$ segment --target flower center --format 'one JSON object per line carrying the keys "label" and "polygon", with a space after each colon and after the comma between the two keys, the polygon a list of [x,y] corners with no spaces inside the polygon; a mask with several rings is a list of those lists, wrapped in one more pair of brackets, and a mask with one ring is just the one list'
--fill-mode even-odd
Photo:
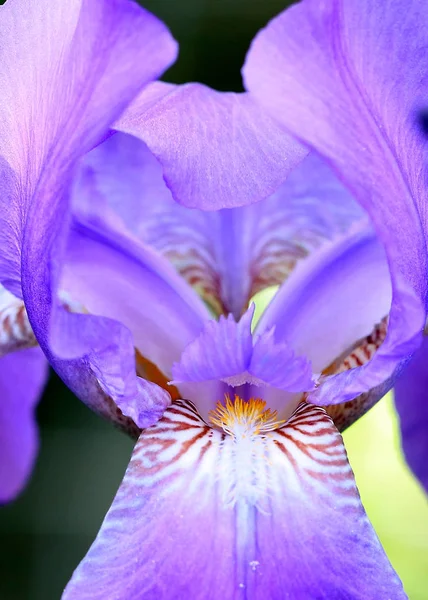
{"label": "flower center", "polygon": [[257,398],[252,398],[248,401],[244,401],[237,394],[232,402],[229,395],[225,396],[225,405],[219,401],[214,410],[210,411],[209,417],[212,424],[222,429],[237,440],[262,435],[279,427],[286,422],[283,420],[277,420],[277,411],[272,411],[266,408],[266,402]]}

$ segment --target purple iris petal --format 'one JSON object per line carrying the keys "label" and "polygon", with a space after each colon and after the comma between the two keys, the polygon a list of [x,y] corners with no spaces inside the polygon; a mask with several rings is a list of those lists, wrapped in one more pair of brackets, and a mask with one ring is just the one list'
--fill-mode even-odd
{"label": "purple iris petal", "polygon": [[[348,399],[388,378],[421,342],[421,332],[425,321],[426,271],[427,256],[424,228],[418,208],[425,202],[425,187],[423,175],[423,146],[414,127],[414,113],[421,94],[427,94],[428,40],[426,28],[428,5],[416,0],[410,3],[394,0],[386,7],[371,0],[321,3],[316,0],[304,0],[272,21],[254,40],[243,69],[247,88],[291,132],[323,156],[369,214],[381,241],[385,247],[391,273],[393,296],[386,341],[375,359],[360,369],[354,369],[338,376],[320,389],[313,401],[327,403],[338,393],[344,399]],[[372,280],[371,286],[376,290],[377,281]],[[337,308],[333,305],[331,311],[332,316]]]}
{"label": "purple iris petal", "polygon": [[399,377],[395,385],[395,404],[399,414],[403,448],[407,461],[422,484],[428,492],[428,466],[426,458],[428,453],[428,340],[425,338],[422,346],[415,354],[405,369],[404,373]]}
{"label": "purple iris petal", "polygon": [[[61,312],[64,319],[53,324],[52,341],[56,354],[64,358],[74,358],[104,344],[109,341],[108,330],[116,327],[119,336],[126,336],[118,320],[132,333],[132,343],[142,355],[155,364],[169,377],[172,363],[179,358],[186,345],[199,334],[210,314],[193,290],[183,281],[166,260],[131,236],[120,231],[101,229],[104,223],[75,223],[71,228],[61,286],[73,298],[78,299],[89,313],[105,317],[105,335],[96,339],[103,319],[98,319],[92,336],[93,318],[85,315],[71,315]],[[72,332],[67,326],[73,319],[77,328]],[[123,347],[119,355],[123,359],[128,354]],[[83,326],[87,328],[87,335],[81,335]],[[113,346],[113,353],[117,351]]]}
{"label": "purple iris petal", "polygon": [[86,156],[74,194],[75,210],[87,217],[110,222],[116,213],[133,234],[167,258],[217,314],[232,313],[238,320],[254,294],[268,286],[281,284],[299,261],[304,259],[327,241],[346,232],[353,222],[363,218],[363,211],[334,176],[328,166],[314,154],[309,155],[291,172],[286,182],[270,198],[247,207],[210,212],[188,209],[176,203],[164,182],[160,165],[145,145],[135,137],[118,133]]}
{"label": "purple iris petal", "polygon": [[234,387],[245,384],[274,386],[280,389],[294,392],[311,390],[313,386],[311,366],[304,356],[296,357],[292,349],[284,342],[279,344],[275,343],[272,329],[254,339],[250,329],[254,311],[253,304],[237,323],[230,314],[227,318],[221,316],[219,321],[209,321],[200,335],[184,351],[179,363],[174,364],[172,371],[175,385],[181,382],[198,382],[214,380],[220,380]]}
{"label": "purple iris petal", "polygon": [[131,336],[119,323],[113,324],[86,317],[80,333],[88,339],[80,342],[81,347],[89,346],[92,350],[76,360],[64,361],[52,354],[48,332],[51,324],[70,336],[71,353],[78,345],[76,320],[80,318],[57,306],[56,290],[65,246],[69,206],[69,186],[77,159],[105,137],[111,125],[142,87],[161,74],[175,58],[177,47],[165,26],[153,16],[128,0],[77,0],[67,4],[49,1],[10,0],[1,8],[0,75],[2,102],[0,110],[0,149],[2,185],[2,219],[0,253],[1,279],[18,294],[21,282],[24,301],[36,337],[54,367],[73,390],[93,408],[115,420],[122,419],[106,394],[111,390],[111,396],[133,397],[138,389]]}
{"label": "purple iris petal", "polygon": [[96,600],[107,596],[123,600],[142,598],[149,600],[250,598],[257,600],[280,598],[337,598],[397,600],[406,598],[399,581],[388,561],[362,507],[340,436],[323,409],[303,404],[284,428],[267,433],[263,440],[257,433],[237,439],[210,428],[198,416],[191,405],[180,401],[167,411],[160,422],[142,433],[121,487],[94,543],[64,592],[64,600]]}
{"label": "purple iris petal", "polygon": [[0,504],[12,500],[22,489],[30,475],[33,465],[38,445],[37,432],[35,421],[35,407],[46,381],[48,373],[48,365],[45,357],[39,348],[32,348],[11,353],[0,358]]}
{"label": "purple iris petal", "polygon": [[165,179],[176,200],[187,206],[210,210],[238,206],[265,198],[275,191],[293,168],[307,153],[296,141],[283,135],[273,120],[257,106],[247,94],[221,93],[196,83],[181,86],[159,83],[155,83],[142,93],[116,124],[117,129],[135,135],[144,141],[162,165]]}
{"label": "purple iris petal", "polygon": [[388,314],[391,301],[391,287],[388,268],[384,251],[367,222],[360,222],[345,235],[327,244],[298,266],[268,306],[261,318],[256,331],[263,332],[274,326],[276,341],[287,340],[298,353],[305,354],[312,361],[314,372],[321,372],[358,340],[371,332],[375,324]]}

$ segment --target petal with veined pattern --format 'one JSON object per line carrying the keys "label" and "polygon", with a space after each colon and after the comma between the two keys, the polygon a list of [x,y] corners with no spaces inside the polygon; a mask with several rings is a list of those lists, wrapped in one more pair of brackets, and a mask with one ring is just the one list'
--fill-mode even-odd
{"label": "petal with veined pattern", "polygon": [[164,600],[187,597],[197,600],[236,599],[272,600],[285,597],[326,599],[338,598],[396,600],[406,598],[399,581],[388,561],[362,507],[340,435],[323,409],[302,404],[284,427],[254,439],[243,449],[233,437],[212,429],[203,422],[190,404],[179,400],[167,410],[163,419],[142,433],[122,484],[95,542],[76,571],[63,596],[64,600],[96,600],[108,596],[123,600],[134,598]]}

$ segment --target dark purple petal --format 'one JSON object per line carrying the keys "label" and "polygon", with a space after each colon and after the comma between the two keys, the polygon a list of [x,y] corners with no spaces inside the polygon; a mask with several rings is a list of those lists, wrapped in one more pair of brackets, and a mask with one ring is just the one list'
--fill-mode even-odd
{"label": "dark purple petal", "polygon": [[38,441],[37,430],[35,418],[35,406],[40,397],[48,375],[48,365],[45,357],[39,348],[33,348],[11,353],[0,358],[0,504],[15,498],[25,485],[31,473],[37,451]]}
{"label": "dark purple petal", "polygon": [[144,141],[162,165],[165,180],[175,199],[186,206],[211,210],[238,206],[257,201],[273,193],[305,155],[306,151],[290,137],[284,136],[275,123],[247,94],[221,93],[197,83],[175,86],[169,84],[155,83],[144,91],[116,124],[116,129],[135,135]]}
{"label": "dark purple petal", "polygon": [[395,404],[399,415],[403,448],[406,459],[415,474],[428,492],[428,465],[427,461],[428,451],[428,338],[425,338],[422,346],[415,354],[395,383]]}
{"label": "dark purple petal", "polygon": [[[329,402],[337,392],[349,399],[371,386],[381,385],[421,342],[421,332],[425,322],[426,270],[427,256],[424,227],[421,218],[425,200],[423,145],[415,125],[416,111],[421,95],[427,95],[428,51],[428,36],[425,25],[428,17],[428,5],[418,0],[407,2],[394,0],[386,5],[368,0],[330,1],[304,0],[275,19],[257,36],[248,55],[244,73],[247,88],[285,128],[326,158],[340,178],[370,215],[378,235],[385,247],[391,272],[393,295],[387,338],[376,358],[363,368],[347,371],[320,389],[319,402]],[[334,300],[331,309],[332,316],[338,309]]]}
{"label": "dark purple petal", "polygon": [[82,337],[88,336],[81,346],[91,348],[91,352],[69,363],[54,356],[50,347],[49,330],[52,319],[61,323],[55,327],[71,332],[70,345],[78,345],[76,321],[79,317],[59,308],[55,311],[57,285],[66,238],[69,204],[69,187],[76,161],[107,135],[109,128],[144,85],[160,75],[175,58],[176,45],[165,26],[153,16],[129,0],[75,0],[66,4],[45,0],[35,3],[28,0],[13,0],[1,7],[0,46],[0,86],[2,90],[2,105],[0,109],[0,155],[8,164],[5,174],[7,187],[1,210],[1,266],[5,262],[4,280],[17,294],[21,275],[23,296],[31,324],[37,339],[54,367],[75,392],[97,410],[109,416],[114,411],[107,397],[135,397],[138,386],[135,371],[131,333],[118,325],[86,317],[80,331]]}
{"label": "dark purple petal", "polygon": [[269,386],[292,392],[307,391],[313,389],[314,385],[310,362],[303,356],[296,357],[291,347],[284,340],[281,344],[275,343],[273,329],[267,331],[254,339],[250,329],[255,306],[251,306],[237,323],[231,314],[226,318],[222,316],[218,321],[212,320],[207,322],[201,334],[186,347],[179,362],[173,366],[172,372],[175,384],[182,382],[199,382],[220,380],[233,387],[249,384],[256,386]]}
{"label": "dark purple petal", "polygon": [[[169,408],[160,422],[142,433],[121,487],[94,543],[64,592],[64,600],[96,600],[101,598],[163,600],[182,598],[201,600],[248,598],[255,600],[273,600],[279,598],[313,598],[329,600],[333,598],[396,600],[406,598],[399,581],[388,561],[362,507],[341,438],[322,408],[302,404],[283,429],[268,432],[262,444],[260,436],[237,440],[207,426],[188,403],[178,401]],[[240,443],[246,444],[247,452],[236,450]]]}

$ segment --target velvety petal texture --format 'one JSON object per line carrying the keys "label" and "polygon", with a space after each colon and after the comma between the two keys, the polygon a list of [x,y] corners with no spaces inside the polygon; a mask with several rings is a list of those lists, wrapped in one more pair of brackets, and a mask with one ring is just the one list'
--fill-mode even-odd
{"label": "velvety petal texture", "polygon": [[48,373],[48,364],[42,351],[38,348],[32,348],[11,353],[0,358],[0,503],[4,503],[14,499],[21,490],[30,476],[37,450],[38,442],[37,430],[35,420],[35,408],[47,379]]}
{"label": "velvety petal texture", "polygon": [[[130,367],[133,357],[131,334],[117,323],[110,328],[90,316],[79,316],[79,336],[94,348],[92,352],[69,362],[60,359],[51,352],[49,333],[51,324],[59,320],[64,330],[76,335],[77,331],[73,324],[76,316],[65,310],[57,300],[57,285],[66,241],[69,207],[69,187],[76,161],[105,137],[112,123],[144,85],[160,75],[176,57],[176,45],[165,26],[152,15],[130,0],[75,0],[65,3],[49,1],[9,0],[0,10],[0,86],[2,90],[0,109],[0,173],[2,180],[0,275],[4,284],[18,296],[22,295],[35,336],[54,367],[71,389],[96,410],[110,417],[115,413],[105,396],[138,399],[138,382]],[[102,381],[94,377],[95,372],[102,373]],[[77,346],[76,339],[70,339],[70,346]],[[114,354],[122,358],[113,361]]]}
{"label": "velvety petal texture", "polygon": [[407,461],[428,493],[428,465],[427,461],[428,451],[428,340],[426,336],[422,346],[414,355],[396,382],[394,391],[396,408],[399,414],[403,449]]}
{"label": "velvety petal texture", "polygon": [[244,68],[244,79],[250,92],[285,128],[323,156],[369,214],[387,255],[392,279],[392,303],[386,339],[369,364],[338,375],[327,385],[320,388],[313,400],[318,403],[330,403],[339,389],[341,397],[350,399],[359,393],[388,379],[420,344],[426,315],[425,306],[427,287],[427,255],[423,215],[425,210],[424,145],[415,126],[416,110],[421,97],[427,95],[428,52],[427,4],[416,0],[409,2],[394,0],[386,5],[368,0],[304,0],[278,16],[254,40]]}
{"label": "velvety petal texture", "polygon": [[273,193],[305,155],[307,151],[292,138],[282,135],[271,116],[261,110],[248,94],[221,93],[200,84],[194,83],[178,86],[161,83],[155,83],[144,90],[116,124],[117,129],[135,135],[144,141],[162,165],[165,180],[175,199],[186,206],[211,210],[243,205],[260,200]]}
{"label": "velvety petal texture", "polygon": [[160,422],[142,433],[122,485],[94,543],[64,592],[64,600],[79,600],[103,598],[161,600],[183,598],[210,600],[233,598],[268,600],[283,598],[313,598],[329,600],[333,598],[396,600],[406,597],[363,510],[340,436],[323,409],[302,404],[284,427],[261,436],[238,439],[208,427],[189,403],[178,401],[169,408]]}

